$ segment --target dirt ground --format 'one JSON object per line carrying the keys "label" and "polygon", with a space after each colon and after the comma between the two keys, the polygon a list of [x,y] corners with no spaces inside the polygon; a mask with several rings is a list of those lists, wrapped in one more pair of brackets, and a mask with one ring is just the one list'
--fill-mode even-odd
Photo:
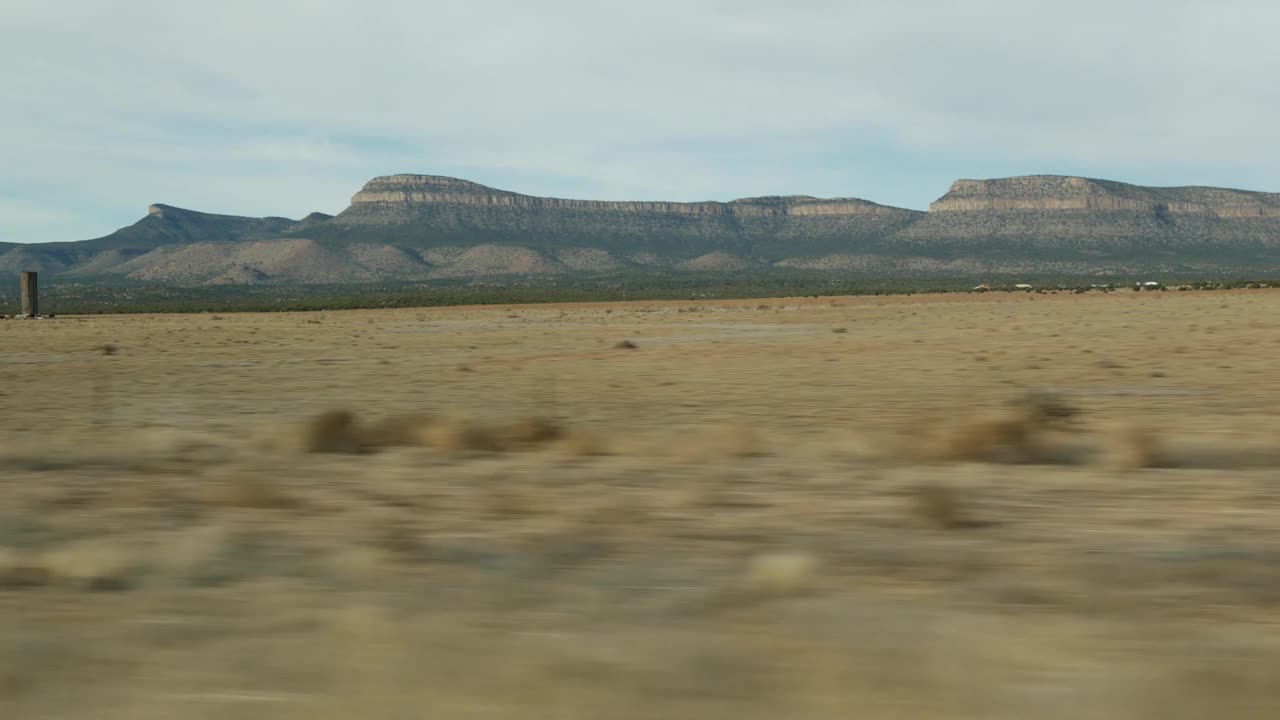
{"label": "dirt ground", "polygon": [[272,314],[105,316],[0,322],[0,646],[0,717],[16,720],[208,718],[1280,718],[1280,291],[1122,292],[1107,294],[1007,294],[626,303]]}

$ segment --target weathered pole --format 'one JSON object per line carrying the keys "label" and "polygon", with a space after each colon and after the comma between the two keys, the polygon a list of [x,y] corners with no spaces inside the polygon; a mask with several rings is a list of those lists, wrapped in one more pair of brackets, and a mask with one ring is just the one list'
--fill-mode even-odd
{"label": "weathered pole", "polygon": [[39,313],[38,298],[37,271],[25,271],[21,273],[21,310],[22,314],[28,317],[37,317]]}

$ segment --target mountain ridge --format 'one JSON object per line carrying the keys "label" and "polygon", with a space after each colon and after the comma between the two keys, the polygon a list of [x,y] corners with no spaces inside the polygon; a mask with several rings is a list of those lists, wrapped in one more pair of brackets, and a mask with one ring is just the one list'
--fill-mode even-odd
{"label": "mountain ridge", "polygon": [[999,275],[1032,271],[1082,274],[1165,271],[1195,274],[1280,270],[1280,194],[1204,186],[1152,187],[1077,176],[1043,175],[956,181],[926,212],[883,205],[859,198],[821,198],[805,195],[747,197],[723,202],[612,201],[538,197],[439,175],[395,174],[371,178],[338,214],[312,213],[301,219],[214,214],[155,202],[139,222],[92,240],[38,244],[0,244],[0,271],[34,270],[88,282],[111,279],[182,285],[348,283],[550,276],[605,272],[642,273],[718,272],[745,275],[773,268],[828,273]]}

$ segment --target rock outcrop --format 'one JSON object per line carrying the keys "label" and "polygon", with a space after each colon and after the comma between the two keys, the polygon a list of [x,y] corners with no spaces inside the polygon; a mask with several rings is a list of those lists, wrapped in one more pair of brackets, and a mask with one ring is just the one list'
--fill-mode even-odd
{"label": "rock outcrop", "polygon": [[695,202],[689,203],[650,201],[635,202],[564,199],[532,196],[492,188],[468,181],[442,176],[401,174],[374,178],[352,197],[352,206],[335,218],[340,223],[395,223],[412,214],[412,207],[424,205],[444,205],[533,210],[564,210],[594,212],[748,217],[825,215],[900,214],[906,211],[855,198],[821,199],[808,196],[780,196],[745,198],[728,202]]}
{"label": "rock outcrop", "polygon": [[957,180],[946,195],[930,205],[930,212],[958,212],[992,210],[1079,210],[1100,211],[1123,210],[1158,213],[1208,215],[1224,218],[1280,217],[1280,194],[1202,187],[1151,188],[1110,181],[1064,176],[1026,176],[991,180]]}

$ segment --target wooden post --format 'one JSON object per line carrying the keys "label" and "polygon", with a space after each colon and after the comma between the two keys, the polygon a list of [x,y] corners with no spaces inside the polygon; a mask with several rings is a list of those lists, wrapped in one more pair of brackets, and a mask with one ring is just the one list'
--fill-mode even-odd
{"label": "wooden post", "polygon": [[22,314],[28,317],[35,317],[39,315],[38,299],[37,272],[33,271],[25,271],[21,273],[21,310]]}

